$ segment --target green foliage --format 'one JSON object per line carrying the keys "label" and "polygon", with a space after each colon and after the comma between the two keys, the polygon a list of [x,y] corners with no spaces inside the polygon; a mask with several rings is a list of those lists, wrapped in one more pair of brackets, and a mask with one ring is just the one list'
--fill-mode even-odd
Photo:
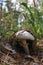
{"label": "green foliage", "polygon": [[[21,5],[23,5],[26,9],[26,11],[28,11],[26,18],[27,16],[28,20],[28,21],[25,22],[29,25],[27,25],[28,31],[30,28],[32,32],[35,36],[37,40],[38,39],[43,38],[43,21],[42,14],[43,16],[42,11],[40,11],[35,7],[30,7],[32,6],[28,7],[27,3],[21,3]],[[26,28],[26,23],[25,26]],[[29,14],[28,15],[28,13],[29,13]],[[29,26],[30,26],[30,27],[29,28]]]}
{"label": "green foliage", "polygon": [[[18,18],[18,16],[16,16],[16,14],[19,14],[19,13],[17,13],[17,10],[16,13],[14,12],[11,13],[11,12],[7,12],[7,13],[5,13],[5,16],[2,18],[1,25],[0,25],[0,38],[2,39],[2,38],[5,38],[5,39],[7,38],[13,34],[14,34],[14,32],[16,32],[18,30],[18,22],[17,21],[18,19],[17,18]],[[12,15],[14,13],[14,15]],[[14,15],[15,15],[15,16]]]}
{"label": "green foliage", "polygon": [[[43,17],[42,19],[43,15],[43,4],[42,2],[41,7],[39,11],[36,7],[32,7],[30,6],[29,8],[27,3],[22,3],[19,5],[24,6],[24,10],[25,11],[21,12],[15,10],[13,11],[12,9],[10,12],[10,10],[6,13],[7,12],[3,12],[4,14],[2,19],[4,20],[2,22],[1,20],[0,31],[0,38],[7,38],[12,35],[12,34],[18,30],[19,30],[18,26],[18,22],[16,21],[18,21],[18,17],[20,13],[23,14],[21,15],[25,17],[25,19],[23,23],[21,28],[20,29],[24,28],[26,31],[26,29],[30,31],[35,35],[36,39],[40,39],[43,38]],[[10,7],[9,10],[11,7],[10,5]],[[9,4],[8,2],[7,4]],[[10,1],[10,3],[11,3],[11,2]],[[26,14],[26,12],[27,12],[27,13]],[[20,24],[21,24],[21,23],[20,22]]]}

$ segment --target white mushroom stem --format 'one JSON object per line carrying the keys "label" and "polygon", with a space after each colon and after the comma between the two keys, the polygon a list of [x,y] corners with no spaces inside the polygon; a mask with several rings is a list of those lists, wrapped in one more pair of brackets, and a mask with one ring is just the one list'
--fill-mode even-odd
{"label": "white mushroom stem", "polygon": [[25,39],[22,39],[22,45],[25,50],[26,54],[30,55],[29,54],[29,51],[28,46]]}
{"label": "white mushroom stem", "polygon": [[30,33],[24,30],[20,30],[22,31],[18,31],[15,35],[16,35],[16,38],[18,38],[22,40],[22,44],[21,44],[25,50],[25,52],[29,55],[28,43],[27,45],[26,40],[26,39],[29,40],[34,40],[35,39],[33,35]]}

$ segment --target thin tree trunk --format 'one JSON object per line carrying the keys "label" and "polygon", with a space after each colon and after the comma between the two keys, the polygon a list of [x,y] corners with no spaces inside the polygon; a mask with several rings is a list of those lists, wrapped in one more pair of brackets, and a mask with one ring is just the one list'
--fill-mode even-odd
{"label": "thin tree trunk", "polygon": [[36,6],[35,0],[33,0],[34,6],[35,8]]}

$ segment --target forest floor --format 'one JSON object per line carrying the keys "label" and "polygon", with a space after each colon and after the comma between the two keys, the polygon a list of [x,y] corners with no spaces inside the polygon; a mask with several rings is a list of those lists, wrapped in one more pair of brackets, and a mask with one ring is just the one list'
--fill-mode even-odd
{"label": "forest floor", "polygon": [[7,53],[7,55],[3,54],[3,55],[0,59],[0,65],[43,65],[43,61],[39,61],[37,57],[35,58],[34,56],[34,60],[36,61],[32,61],[31,59],[31,61],[24,58],[18,57],[15,59],[10,56],[9,57]]}
{"label": "forest floor", "polygon": [[7,46],[4,46],[2,42],[0,44],[0,65],[43,65],[43,59],[39,60],[38,56],[37,55],[29,56],[24,55],[24,57],[22,54],[22,56],[18,53],[11,49],[11,48],[7,43]]}

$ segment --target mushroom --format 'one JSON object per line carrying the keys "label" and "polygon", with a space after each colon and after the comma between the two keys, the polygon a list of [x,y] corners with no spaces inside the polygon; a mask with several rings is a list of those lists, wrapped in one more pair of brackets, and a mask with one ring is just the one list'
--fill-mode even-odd
{"label": "mushroom", "polygon": [[29,51],[28,46],[26,42],[26,40],[34,40],[35,39],[33,35],[28,32],[24,30],[21,30],[15,33],[17,39],[18,38],[22,40],[22,45],[25,50],[26,54],[30,55],[29,54]]}

